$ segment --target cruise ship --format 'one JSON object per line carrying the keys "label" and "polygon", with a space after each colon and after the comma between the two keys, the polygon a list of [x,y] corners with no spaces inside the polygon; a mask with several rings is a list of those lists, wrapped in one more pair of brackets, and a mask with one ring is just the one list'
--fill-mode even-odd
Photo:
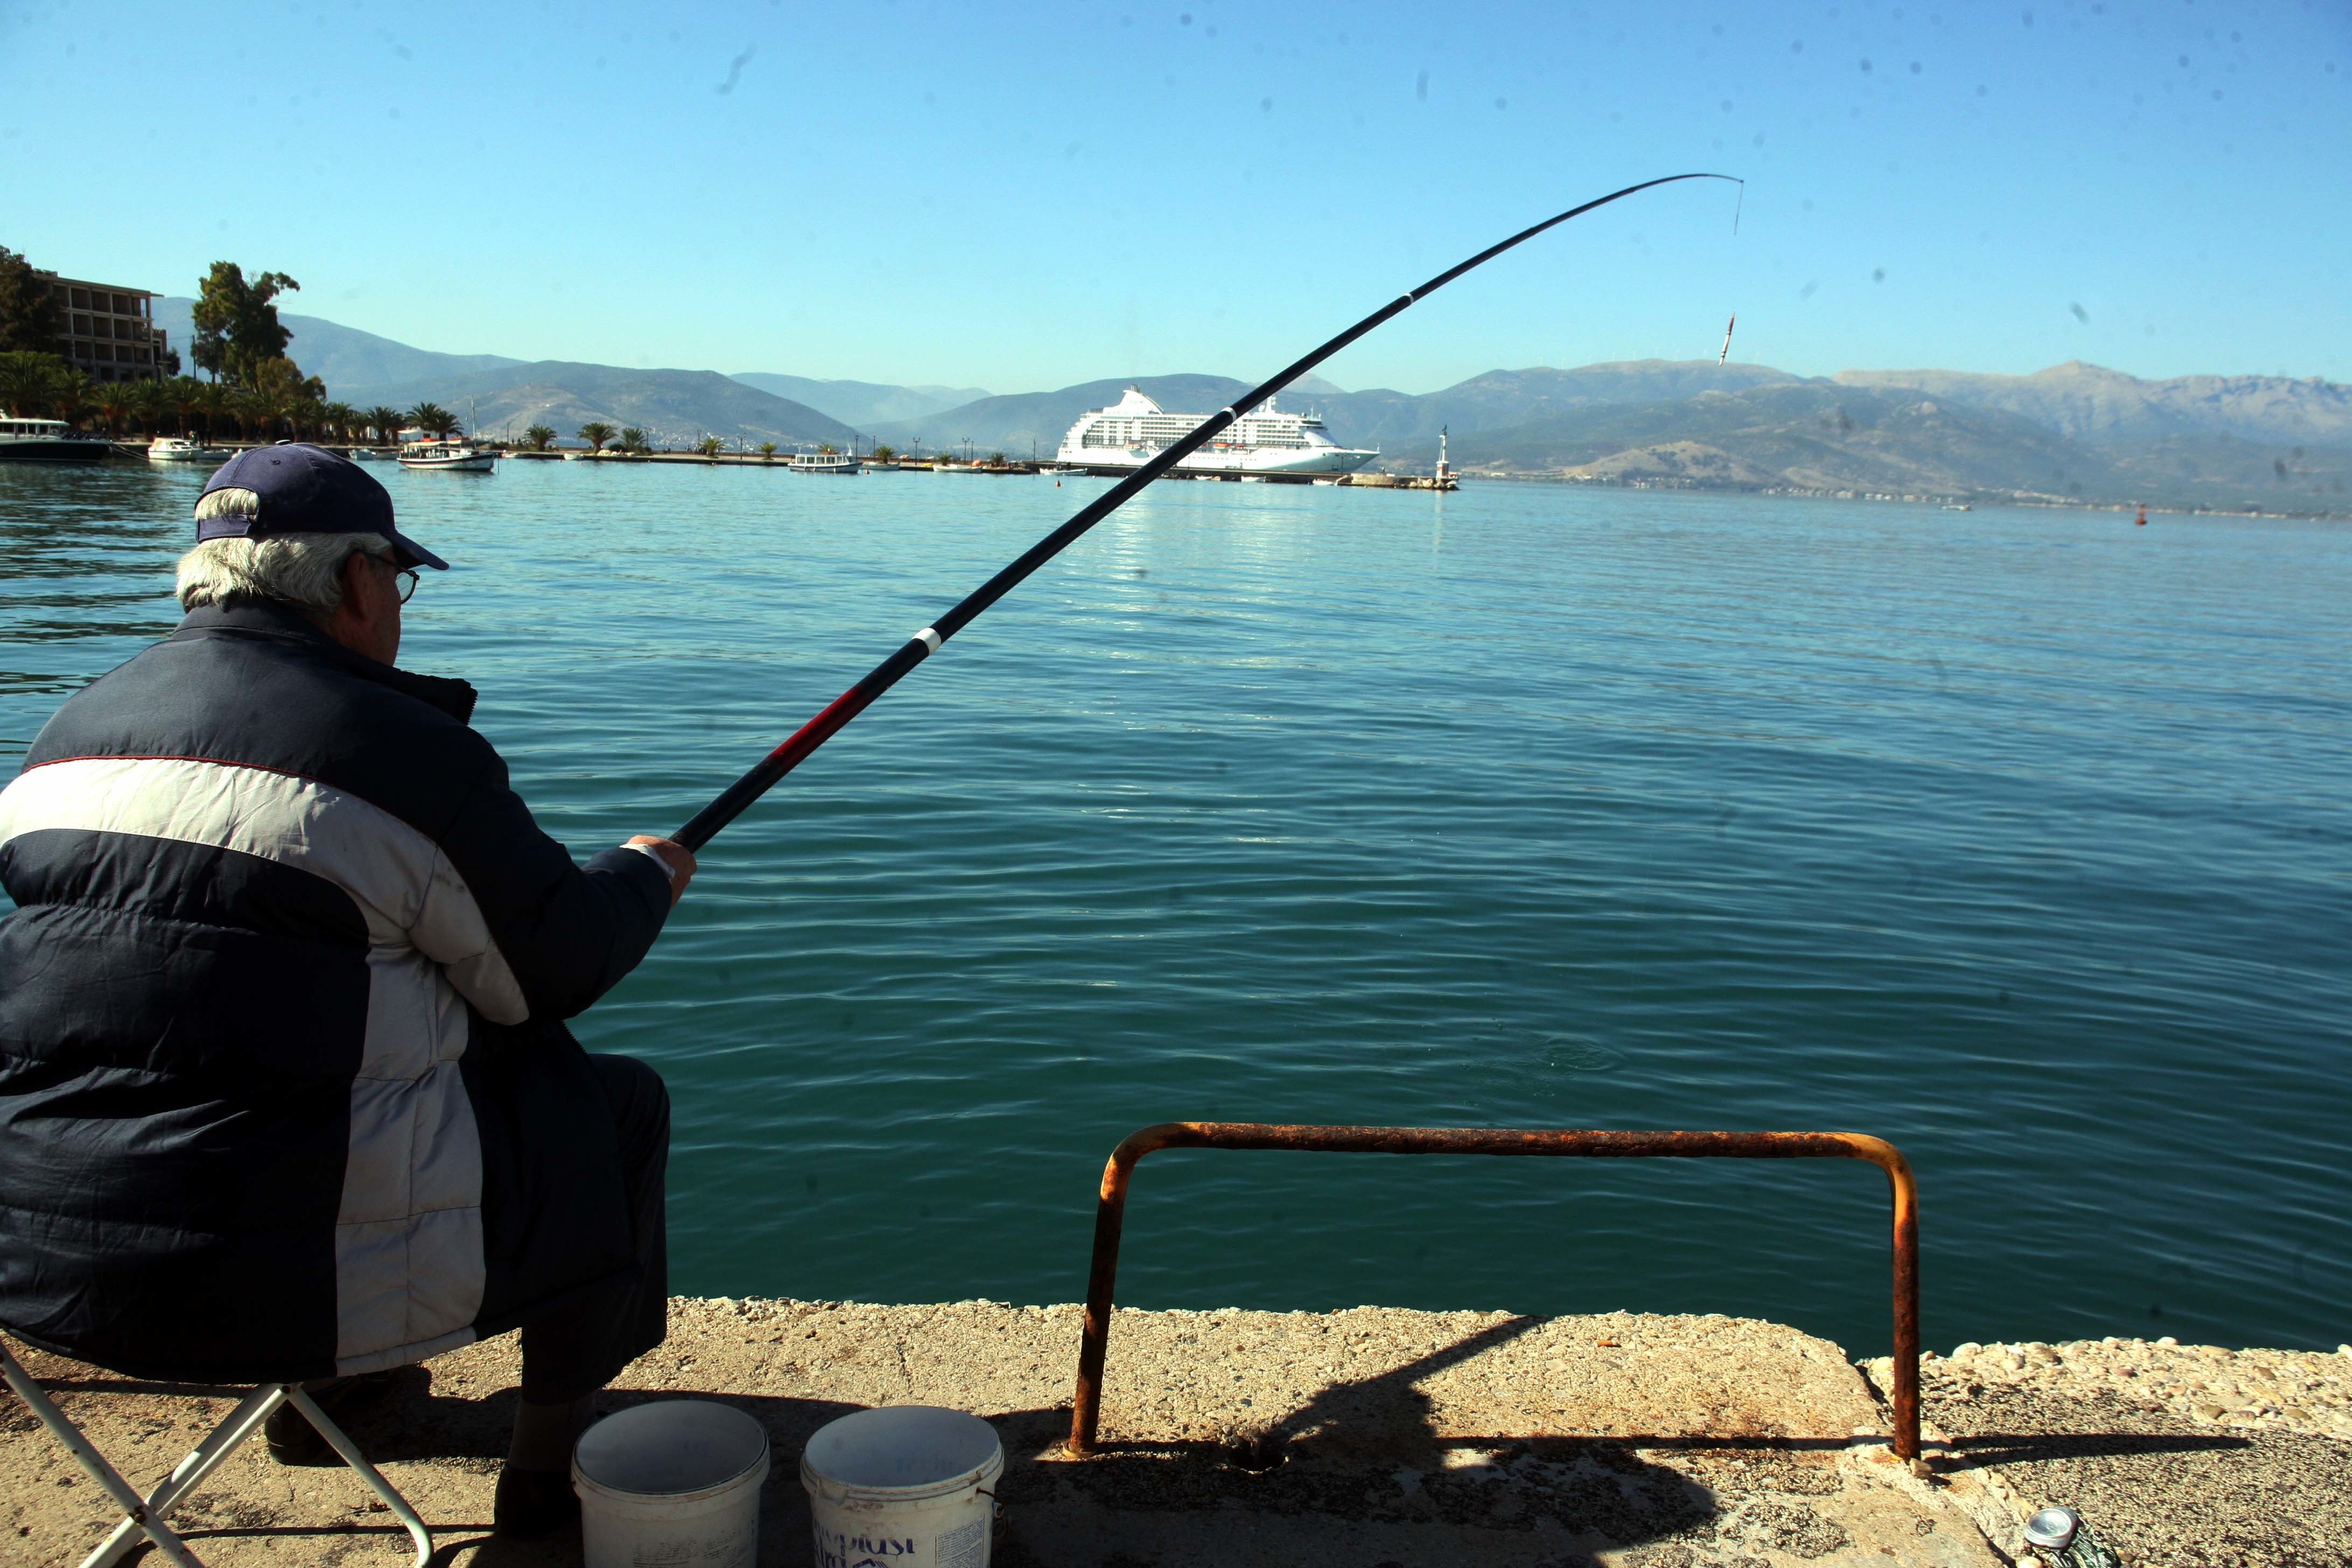
{"label": "cruise ship", "polygon": [[[1304,481],[1356,471],[1379,456],[1377,450],[1344,448],[1331,441],[1318,416],[1278,411],[1271,399],[1262,409],[1244,416],[1213,441],[1181,460],[1171,472],[1187,477]],[[1065,436],[1055,459],[1064,468],[1107,476],[1128,475],[1191,432],[1211,416],[1168,413],[1138,388],[1129,387],[1116,405],[1086,413]]]}

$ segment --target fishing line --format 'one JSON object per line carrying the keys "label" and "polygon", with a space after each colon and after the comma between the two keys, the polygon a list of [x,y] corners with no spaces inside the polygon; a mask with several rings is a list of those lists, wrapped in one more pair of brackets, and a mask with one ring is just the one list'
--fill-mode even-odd
{"label": "fishing line", "polygon": [[1438,275],[1335,336],[1209,418],[1042,539],[930,626],[925,626],[710,802],[674,836],[675,841],[696,852],[808,756],[946,642],[1054,556],[1188,456],[1318,364],[1444,285],[1557,225],[1637,193],[1665,184],[1693,179],[1727,180],[1745,187],[1738,177],[1710,173],[1689,173],[1650,180],[1609,194],[1538,223]]}

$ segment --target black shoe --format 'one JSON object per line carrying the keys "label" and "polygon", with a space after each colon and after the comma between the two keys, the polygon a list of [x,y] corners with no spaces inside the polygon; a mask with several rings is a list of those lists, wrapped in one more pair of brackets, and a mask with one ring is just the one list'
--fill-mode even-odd
{"label": "black shoe", "polygon": [[514,1540],[538,1540],[555,1534],[580,1519],[580,1503],[567,1473],[518,1468],[509,1464],[502,1468],[497,1482],[494,1501],[494,1521],[496,1534]]}
{"label": "black shoe", "polygon": [[[343,1462],[299,1409],[289,1402],[273,1410],[264,1424],[264,1438],[271,1457],[281,1465],[295,1467],[330,1466]],[[342,1412],[388,1386],[394,1373],[389,1372],[337,1379],[306,1387],[306,1391],[330,1418],[340,1418]]]}

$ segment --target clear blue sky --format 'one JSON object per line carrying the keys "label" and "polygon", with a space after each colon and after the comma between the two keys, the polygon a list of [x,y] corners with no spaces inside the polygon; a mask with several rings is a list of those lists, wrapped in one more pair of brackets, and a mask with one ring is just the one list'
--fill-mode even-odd
{"label": "clear blue sky", "polygon": [[215,258],[298,277],[289,306],[429,349],[1025,390],[1142,372],[1261,373],[1445,265],[1547,213],[1651,174],[1712,167],[1749,180],[1736,238],[1730,187],[1686,184],[1591,216],[1452,288],[1331,364],[1335,382],[1427,392],[1490,367],[1714,355],[1729,310],[1741,316],[1735,356],[1802,373],[1920,364],[2021,373],[2077,356],[2147,376],[2212,371],[2352,377],[2352,4],[1908,0],[1900,5],[1505,4],[1291,5],[1186,0],[984,6],[877,0],[860,5],[187,5],[0,0],[0,242],[57,269],[184,294]]}

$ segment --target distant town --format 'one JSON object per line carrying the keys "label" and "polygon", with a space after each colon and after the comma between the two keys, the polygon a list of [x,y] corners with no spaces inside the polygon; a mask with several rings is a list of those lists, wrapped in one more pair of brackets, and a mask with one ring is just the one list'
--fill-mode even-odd
{"label": "distant town", "polygon": [[[1568,368],[1497,369],[1433,394],[1346,389],[1309,378],[1276,401],[1339,447],[1372,452],[1357,483],[1433,472],[1446,437],[1453,469],[1467,479],[1966,503],[2003,501],[2352,517],[2352,388],[2323,381],[2214,374],[2153,382],[2073,361],[2027,375],[1864,369],[1810,378],[1752,363],[1652,360]],[[1139,394],[1172,416],[1213,410],[1249,387],[1245,380],[1204,373],[1107,379],[1034,394],[817,379],[777,372],[653,369],[424,351],[326,320],[280,310],[300,287],[289,275],[215,261],[190,296],[50,271],[0,246],[0,409],[15,419],[47,418],[136,456],[161,437],[229,446],[291,437],[376,450],[420,440],[463,437],[500,455],[782,464],[795,455],[854,457],[893,465],[1037,472],[1079,423]]]}

